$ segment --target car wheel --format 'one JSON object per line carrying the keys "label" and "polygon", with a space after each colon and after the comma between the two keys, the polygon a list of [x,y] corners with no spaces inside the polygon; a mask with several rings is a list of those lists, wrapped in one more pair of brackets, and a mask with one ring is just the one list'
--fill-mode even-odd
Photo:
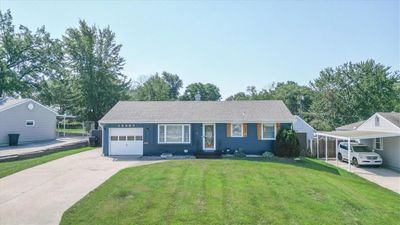
{"label": "car wheel", "polygon": [[338,159],[339,161],[343,161],[341,153],[338,153]]}
{"label": "car wheel", "polygon": [[355,156],[352,160],[352,164],[357,167],[359,166],[358,163],[357,157],[356,159]]}

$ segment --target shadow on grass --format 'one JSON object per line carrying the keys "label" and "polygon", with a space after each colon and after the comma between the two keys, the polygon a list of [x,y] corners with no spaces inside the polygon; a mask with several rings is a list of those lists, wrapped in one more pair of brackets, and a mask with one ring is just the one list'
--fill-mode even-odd
{"label": "shadow on grass", "polygon": [[318,162],[314,160],[307,158],[301,158],[301,160],[297,161],[292,159],[278,158],[274,159],[254,158],[226,158],[224,159],[237,160],[242,160],[251,161],[264,162],[273,163],[284,164],[303,168],[315,170],[323,172],[325,172],[337,175],[341,175],[338,168],[335,167],[331,165],[327,164],[323,162]]}

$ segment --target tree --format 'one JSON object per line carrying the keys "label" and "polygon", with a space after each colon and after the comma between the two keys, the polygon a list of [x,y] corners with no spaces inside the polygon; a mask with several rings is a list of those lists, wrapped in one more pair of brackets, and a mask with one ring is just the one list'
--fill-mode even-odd
{"label": "tree", "polygon": [[44,27],[38,28],[35,33],[31,31],[26,27],[21,25],[17,32],[12,22],[12,18],[10,10],[4,13],[0,11],[0,97],[7,95],[11,96],[20,95],[24,97],[30,97],[33,92],[38,91],[38,84],[46,78],[54,74],[54,66],[59,62],[62,55],[56,48],[60,49],[60,42],[56,40],[51,39],[49,33],[46,32]]}
{"label": "tree", "polygon": [[199,93],[202,101],[218,101],[222,98],[220,94],[219,89],[216,85],[208,83],[205,84],[201,83],[192,83],[187,86],[185,91],[183,95],[180,98],[181,100],[186,101],[191,101],[195,100],[195,97],[197,93]]}
{"label": "tree", "polygon": [[310,106],[311,106],[313,93],[310,87],[300,85],[295,82],[291,81],[285,82],[278,82],[275,87],[275,88],[270,90],[269,93],[272,99],[278,100],[282,100],[286,105],[292,113],[292,114],[299,115],[303,112],[307,112]]}
{"label": "tree", "polygon": [[94,26],[90,27],[84,20],[79,20],[79,28],[68,28],[63,38],[66,56],[66,61],[73,78],[72,83],[74,91],[77,92],[74,109],[75,113],[81,116],[83,120],[95,121],[96,129],[98,125],[98,120],[102,118],[106,112],[120,100],[127,99],[130,82],[122,72],[125,61],[119,54],[122,45],[116,43],[115,35],[109,27],[101,29]]}
{"label": "tree", "polygon": [[57,109],[59,114],[72,114],[74,107],[74,101],[77,97],[76,92],[73,88],[73,82],[72,77],[64,74],[61,74],[41,82],[40,86],[40,90],[37,96],[34,97],[40,102],[46,105],[52,106],[52,107]]}
{"label": "tree", "polygon": [[179,95],[179,90],[182,88],[183,84],[182,80],[180,79],[178,75],[169,73],[164,71],[163,73],[162,71],[162,77],[165,82],[170,86],[170,99],[178,99]]}
{"label": "tree", "polygon": [[311,88],[315,91],[316,95],[310,108],[311,114],[314,120],[324,121],[324,126],[329,126],[329,129],[342,125],[358,121],[367,119],[376,112],[386,112],[393,111],[399,103],[400,93],[396,88],[396,83],[399,83],[400,76],[398,71],[391,72],[389,67],[383,65],[371,60],[367,60],[366,62],[354,63],[349,62],[335,68],[326,68],[320,72],[320,76],[311,83]]}
{"label": "tree", "polygon": [[246,93],[240,92],[234,95],[227,98],[226,100],[282,100],[293,114],[299,115],[302,112],[306,112],[309,108],[311,104],[312,100],[313,92],[309,87],[300,85],[295,82],[291,81],[285,82],[279,82],[275,85],[268,89],[263,89],[258,92],[254,86],[248,86]]}
{"label": "tree", "polygon": [[249,96],[244,92],[239,92],[235,94],[226,98],[226,101],[235,101],[246,100],[250,100],[250,96]]}
{"label": "tree", "polygon": [[148,78],[147,80],[142,83],[140,82],[133,88],[132,93],[132,98],[133,100],[142,101],[163,101],[174,100],[174,98],[171,84],[169,83],[162,77],[157,73]]}

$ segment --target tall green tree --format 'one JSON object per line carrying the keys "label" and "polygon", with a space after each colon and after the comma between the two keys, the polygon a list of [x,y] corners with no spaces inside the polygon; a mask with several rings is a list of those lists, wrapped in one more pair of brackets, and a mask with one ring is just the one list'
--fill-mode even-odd
{"label": "tall green tree", "polygon": [[157,73],[151,76],[143,82],[138,82],[132,91],[132,99],[138,101],[164,101],[173,100],[175,99],[173,95],[174,95],[172,89],[171,84],[167,82],[164,78],[164,76],[162,77]]}
{"label": "tall green tree", "polygon": [[178,75],[169,73],[164,71],[161,75],[162,75],[163,80],[170,86],[170,99],[178,99],[179,95],[179,90],[182,88],[183,84],[182,80],[180,79]]}
{"label": "tall green tree", "polygon": [[311,105],[313,96],[313,92],[310,87],[300,85],[293,81],[289,81],[285,82],[278,82],[273,89],[272,88],[269,92],[271,99],[282,100],[293,114],[298,115],[302,114],[308,111]]}
{"label": "tall green tree", "polygon": [[180,98],[181,100],[186,101],[191,101],[195,100],[195,97],[197,93],[199,93],[202,101],[219,101],[221,98],[220,90],[219,89],[216,85],[209,83],[204,84],[202,83],[192,83],[187,86],[183,94]]}
{"label": "tall green tree", "polygon": [[52,39],[49,33],[46,32],[44,27],[39,28],[34,32],[30,31],[27,27],[20,25],[17,30],[13,24],[11,12],[9,10],[5,12],[0,11],[0,97],[5,96],[11,96],[20,95],[23,97],[31,97],[32,93],[37,92],[41,81],[54,74],[54,68],[60,60],[62,56],[58,50],[61,47],[59,41]]}
{"label": "tall green tree", "polygon": [[108,27],[102,29],[95,26],[90,26],[83,20],[79,20],[79,28],[69,28],[63,37],[64,45],[64,50],[66,54],[66,61],[71,73],[74,77],[72,82],[73,88],[77,93],[75,103],[74,111],[85,120],[94,121],[97,129],[98,124],[98,120],[102,118],[107,111],[120,100],[127,99],[130,85],[130,81],[122,72],[125,61],[120,55],[121,45],[116,43],[115,37],[115,33]]}
{"label": "tall green tree", "polygon": [[366,119],[376,112],[389,112],[395,110],[395,106],[399,104],[400,94],[396,87],[396,83],[399,83],[400,76],[398,71],[391,71],[390,67],[377,63],[373,60],[367,60],[366,62],[354,63],[349,62],[335,68],[326,68],[320,72],[320,76],[311,83],[311,88],[315,91],[316,95],[310,109],[313,119],[320,123],[324,121],[325,125],[324,129],[332,129],[338,126]]}

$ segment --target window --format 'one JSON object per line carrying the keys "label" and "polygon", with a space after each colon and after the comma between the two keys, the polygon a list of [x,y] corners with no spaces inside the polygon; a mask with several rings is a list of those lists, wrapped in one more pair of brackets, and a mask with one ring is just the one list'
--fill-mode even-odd
{"label": "window", "polygon": [[127,140],[130,141],[134,141],[135,139],[135,137],[133,136],[127,136]]}
{"label": "window", "polygon": [[381,150],[383,150],[383,139],[381,138],[375,138],[374,145],[374,149]]}
{"label": "window", "polygon": [[346,143],[343,143],[339,145],[339,147],[345,150],[348,150],[347,145]]}
{"label": "window", "polygon": [[375,119],[375,126],[378,127],[380,126],[380,120],[378,116],[376,116]]}
{"label": "window", "polygon": [[276,136],[276,128],[275,124],[262,124],[262,139],[269,140],[275,140]]}
{"label": "window", "polygon": [[111,141],[118,141],[118,136],[111,136],[110,140],[111,138]]}
{"label": "window", "polygon": [[29,127],[34,127],[35,125],[35,120],[26,120],[26,126]]}
{"label": "window", "polygon": [[239,123],[233,123],[231,126],[231,137],[243,137],[243,124]]}
{"label": "window", "polygon": [[143,137],[141,136],[137,136],[135,137],[136,141],[142,141],[143,139]]}
{"label": "window", "polygon": [[119,141],[126,141],[126,136],[119,136]]}
{"label": "window", "polygon": [[158,126],[158,142],[161,143],[190,143],[190,125],[188,124],[164,124]]}

